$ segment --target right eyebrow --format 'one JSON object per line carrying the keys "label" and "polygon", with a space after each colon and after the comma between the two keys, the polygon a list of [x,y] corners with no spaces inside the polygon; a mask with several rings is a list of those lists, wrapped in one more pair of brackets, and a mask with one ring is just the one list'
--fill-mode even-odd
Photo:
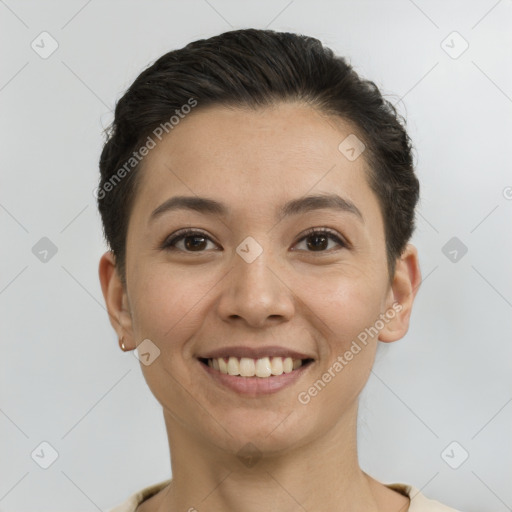
{"label": "right eyebrow", "polygon": [[215,200],[196,196],[175,196],[165,201],[152,212],[149,220],[150,222],[165,213],[181,209],[187,209],[201,213],[219,215],[225,215],[229,212],[225,205]]}

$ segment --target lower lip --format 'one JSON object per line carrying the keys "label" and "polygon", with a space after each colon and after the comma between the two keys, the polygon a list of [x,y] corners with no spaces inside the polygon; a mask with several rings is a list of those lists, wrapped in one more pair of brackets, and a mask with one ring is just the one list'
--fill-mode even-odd
{"label": "lower lip", "polygon": [[277,376],[272,376],[267,378],[234,376],[222,373],[206,365],[198,360],[199,364],[209,376],[213,378],[218,383],[240,394],[251,396],[260,396],[275,393],[291,385],[307,372],[312,364],[311,362],[296,369],[289,373],[284,373]]}

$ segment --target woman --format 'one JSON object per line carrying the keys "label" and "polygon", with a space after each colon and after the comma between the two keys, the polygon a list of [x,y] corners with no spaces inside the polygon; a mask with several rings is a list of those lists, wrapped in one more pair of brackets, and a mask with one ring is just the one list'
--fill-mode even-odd
{"label": "woman", "polygon": [[368,379],[379,341],[389,344],[407,333],[413,302],[421,280],[417,249],[408,242],[414,230],[414,210],[420,193],[413,167],[410,141],[396,113],[372,82],[362,80],[344,60],[314,38],[288,33],[251,29],[228,32],[165,54],[138,77],[116,106],[114,122],[101,156],[98,204],[110,250],[101,257],[99,275],[109,315],[123,350],[136,350],[145,379],[163,409],[170,447],[172,478],[139,491],[113,510],[117,512],[192,511],[330,510],[413,512],[453,510],[420,494],[412,485],[381,483],[359,469],[356,436],[358,398]]}

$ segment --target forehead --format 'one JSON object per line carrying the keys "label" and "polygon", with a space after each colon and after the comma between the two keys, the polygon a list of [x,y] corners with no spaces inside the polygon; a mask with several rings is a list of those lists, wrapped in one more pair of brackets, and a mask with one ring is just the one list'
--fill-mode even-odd
{"label": "forehead", "polygon": [[217,106],[200,109],[200,105],[162,138],[144,159],[134,208],[155,207],[173,195],[215,196],[242,209],[263,207],[311,192],[338,193],[353,201],[376,201],[367,183],[365,154],[351,161],[338,147],[348,137],[354,137],[355,128],[344,120],[323,114],[304,104],[282,103],[254,110]]}
{"label": "forehead", "polygon": [[230,108],[218,106],[196,111],[181,122],[162,142],[177,154],[199,150],[196,157],[207,156],[221,161],[224,157],[231,159],[235,157],[248,161],[252,160],[254,155],[261,159],[275,160],[276,154],[286,155],[288,159],[294,155],[311,162],[320,157],[323,161],[328,155],[338,157],[338,145],[344,137],[355,130],[348,122],[321,113],[309,106],[293,103],[283,103],[257,109]]}

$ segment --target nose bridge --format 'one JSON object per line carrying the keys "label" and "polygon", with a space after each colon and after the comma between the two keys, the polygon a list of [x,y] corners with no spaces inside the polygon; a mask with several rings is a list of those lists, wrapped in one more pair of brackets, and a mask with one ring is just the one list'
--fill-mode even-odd
{"label": "nose bridge", "polygon": [[275,259],[274,255],[268,246],[268,238],[260,237],[260,242],[250,236],[242,241],[236,248],[231,272],[219,302],[219,313],[224,319],[243,318],[248,323],[254,326],[263,324],[269,317],[280,317],[284,319],[289,319],[293,313],[293,302],[290,291],[279,277],[279,266]]}
{"label": "nose bridge", "polygon": [[273,291],[275,277],[271,269],[273,264],[270,250],[268,247],[264,250],[261,245],[256,246],[257,242],[248,240],[241,243],[236,250],[236,256],[234,257],[235,273],[236,277],[235,282],[235,289],[242,288],[247,288],[243,293],[252,292],[268,295]]}
{"label": "nose bridge", "polygon": [[256,303],[267,303],[276,292],[276,278],[272,271],[273,262],[272,253],[267,239],[263,240],[259,237],[260,243],[254,237],[249,236],[240,243],[236,249],[236,254],[233,259],[234,267],[233,286],[236,294],[242,295],[245,300],[252,299]]}

